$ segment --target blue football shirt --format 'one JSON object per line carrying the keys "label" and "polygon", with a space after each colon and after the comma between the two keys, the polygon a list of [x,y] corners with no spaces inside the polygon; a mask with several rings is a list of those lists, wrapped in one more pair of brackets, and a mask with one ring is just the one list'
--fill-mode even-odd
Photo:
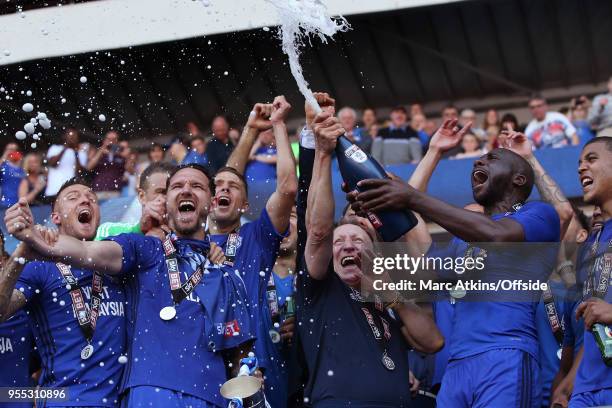
{"label": "blue football shirt", "polygon": [[25,172],[20,166],[16,166],[5,160],[0,166],[0,188],[2,194],[0,198],[0,208],[7,208],[18,202],[18,190],[22,179],[26,177]]}
{"label": "blue football shirt", "polygon": [[[234,262],[233,269],[242,276],[246,286],[250,304],[254,312],[257,335],[254,348],[260,366],[266,370],[266,388],[275,387],[276,391],[266,393],[272,399],[278,398],[286,400],[286,390],[282,390],[282,385],[274,383],[274,379],[281,376],[280,371],[286,364],[279,353],[277,345],[272,342],[269,334],[272,324],[269,310],[265,295],[267,285],[277,256],[281,241],[287,235],[276,232],[265,207],[259,218],[254,221],[242,225],[239,230],[239,244]],[[209,238],[225,250],[228,234],[214,234]]]}
{"label": "blue football shirt", "polygon": [[432,302],[432,305],[435,321],[438,328],[445,340],[444,347],[439,351],[435,355],[434,371],[432,381],[432,385],[440,384],[448,363],[450,345],[453,338],[452,331],[455,304],[449,299],[447,298]]}
{"label": "blue football shirt", "polygon": [[[28,387],[32,385],[32,380],[30,376],[29,367],[34,345],[34,341],[27,314],[23,310],[18,312],[8,320],[0,324],[0,368],[0,387]],[[12,408],[31,408],[32,403],[10,403],[4,402],[1,407]]]}
{"label": "blue football shirt", "polygon": [[[606,388],[612,388],[612,368],[605,365],[594,337],[591,332],[585,332],[583,341],[584,345],[584,350],[583,357],[576,376],[574,388],[574,394],[586,392],[591,392]],[[590,249],[596,238],[596,233],[592,233],[587,240],[581,250],[579,257],[580,261],[578,265],[578,282],[585,282],[588,275],[588,269],[591,263],[588,261]],[[604,225],[599,240],[598,257],[603,256],[604,252],[609,258],[612,253],[612,220],[608,220]],[[608,290],[605,298],[605,302],[612,303],[612,291]],[[596,268],[595,282],[599,282],[602,267]]]}
{"label": "blue football shirt", "polygon": [[162,320],[159,315],[161,308],[173,305],[162,244],[159,239],[138,234],[122,234],[108,239],[117,243],[123,248],[123,264],[121,273],[126,277],[128,305],[128,351],[129,357],[122,389],[140,386],[156,386],[192,395],[215,405],[224,406],[224,401],[219,392],[222,384],[227,380],[224,361],[219,351],[236,346],[254,337],[249,326],[250,311],[243,308],[246,293],[240,277],[227,268],[216,267],[209,264],[205,257],[208,246],[208,241],[178,239],[175,243],[183,283],[194,270],[198,262],[204,262],[206,270],[200,283],[189,296],[176,306],[177,317],[169,321]]}
{"label": "blue football shirt", "polygon": [[[560,366],[560,354],[557,353],[565,343],[559,344],[554,335],[548,317],[543,300],[537,304],[536,315],[536,324],[539,343],[539,349],[540,371],[539,380],[542,393],[542,406],[548,406],[551,390],[552,382]],[[563,333],[565,339],[565,332],[568,328],[567,315],[565,309],[567,303],[563,301],[566,297],[566,288],[562,282],[551,281],[549,281],[550,288],[554,297],[554,303],[558,318],[564,329]]]}
{"label": "blue football shirt", "polygon": [[[118,388],[124,366],[117,360],[125,351],[126,332],[125,327],[125,291],[120,279],[104,276],[99,316],[92,341],[94,349],[93,355],[88,360],[82,360],[79,353],[88,344],[75,316],[67,283],[55,264],[50,262],[32,262],[26,265],[15,287],[22,292],[27,300],[26,306],[42,363],[42,372],[39,383],[43,387],[67,387],[71,405],[85,405],[105,407],[116,407],[119,399]],[[92,271],[72,268],[72,273],[78,280],[88,306],[91,298]],[[47,402],[47,406],[65,406],[67,402]]]}
{"label": "blue football shirt", "polygon": [[[535,319],[537,302],[517,301],[484,301],[469,297],[476,296],[468,291],[467,296],[455,304],[452,332],[452,340],[449,350],[451,360],[473,356],[491,350],[506,348],[523,350],[538,359],[538,343]],[[553,245],[544,253],[524,253],[524,246],[518,249],[509,248],[506,252],[500,249],[490,250],[485,260],[485,271],[480,278],[484,281],[492,282],[502,279],[538,280],[546,283],[556,261],[556,249]],[[560,223],[558,215],[552,206],[543,202],[533,201],[527,203],[514,213],[493,215],[492,220],[498,220],[505,217],[513,219],[523,227],[526,242],[543,243],[560,241]],[[455,237],[446,249],[447,256],[464,257],[469,244]]]}

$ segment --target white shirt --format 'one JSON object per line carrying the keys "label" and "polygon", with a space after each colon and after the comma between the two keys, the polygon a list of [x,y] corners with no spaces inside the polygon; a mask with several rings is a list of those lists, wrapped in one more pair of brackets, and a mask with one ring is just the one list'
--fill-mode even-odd
{"label": "white shirt", "polygon": [[556,148],[572,144],[572,136],[576,133],[576,129],[570,122],[565,115],[557,112],[547,112],[544,120],[540,121],[533,119],[528,125],[525,131],[526,136],[533,142],[536,148],[549,147]]}
{"label": "white shirt", "polygon": [[[63,184],[64,183],[76,175],[76,162],[74,149],[67,148],[55,167],[48,166],[48,171],[47,184],[45,192],[45,196],[55,196]],[[47,153],[47,160],[54,156],[59,155],[65,146],[56,144],[50,147]],[[82,149],[78,153],[80,163],[83,168],[87,163],[87,151]]]}

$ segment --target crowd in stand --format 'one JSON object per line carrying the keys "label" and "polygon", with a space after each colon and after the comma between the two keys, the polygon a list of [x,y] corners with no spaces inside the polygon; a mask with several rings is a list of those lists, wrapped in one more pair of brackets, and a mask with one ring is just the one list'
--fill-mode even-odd
{"label": "crowd in stand", "polygon": [[[293,147],[285,122],[292,107],[281,95],[271,104],[256,104],[240,133],[222,115],[214,118],[208,138],[193,124],[167,146],[152,143],[143,162],[116,130],[107,132],[98,147],[81,143],[77,129],[66,129],[62,144],[51,145],[46,153],[22,156],[16,143],[6,145],[0,175],[6,229],[21,242],[10,258],[2,250],[0,286],[0,345],[12,353],[1,353],[12,379],[6,386],[28,386],[33,370],[40,386],[67,387],[79,406],[129,406],[224,407],[220,386],[245,366],[262,379],[271,407],[431,407],[436,394],[439,407],[547,407],[551,404],[574,407],[612,404],[612,368],[604,363],[590,331],[597,323],[612,326],[611,292],[589,284],[610,278],[612,188],[612,78],[608,94],[574,99],[565,113],[549,111],[545,98],[532,97],[528,105],[533,117],[523,130],[513,114],[488,110],[481,125],[472,109],[443,108],[440,125],[427,118],[419,104],[392,109],[388,121],[381,124],[372,108],[363,110],[361,120],[351,107],[337,108],[330,94],[314,94],[323,111],[305,105],[306,123]],[[549,282],[551,290],[519,303],[472,297],[479,294],[448,290],[428,302],[418,302],[393,289],[391,298],[369,297],[370,274],[360,268],[377,249],[378,211],[411,211],[419,223],[396,242],[410,255],[485,260],[489,280],[501,277]],[[344,135],[384,164],[416,164],[410,180],[368,180],[347,195],[348,205],[341,220],[335,220],[331,173],[337,139]],[[600,207],[591,221],[573,207],[533,154],[534,150],[583,145],[578,171],[586,203]],[[471,180],[475,203],[463,210],[426,194],[428,181],[441,159],[475,159]],[[139,223],[100,223],[99,200],[137,193],[143,211]],[[248,189],[263,179],[276,187],[258,218],[243,224],[242,215],[249,209]],[[35,224],[29,205],[51,203],[54,230]],[[434,221],[455,238],[447,245],[434,244],[423,219]],[[508,247],[475,247],[479,243],[552,243],[533,254]],[[543,200],[525,202],[535,186]],[[36,348],[40,361],[30,367],[30,350]],[[19,356],[13,343],[25,346]],[[248,367],[256,357],[259,369]],[[570,243],[559,251],[559,240]],[[583,251],[575,243],[587,243]]]}
{"label": "crowd in stand", "polygon": [[[67,129],[63,136],[63,144],[52,145],[46,153],[30,153],[23,158],[16,143],[8,143],[1,158],[0,181],[0,208],[6,208],[15,203],[19,197],[27,197],[31,204],[50,203],[62,183],[75,175],[75,169],[89,173],[100,199],[135,195],[138,175],[152,162],[165,161],[175,164],[197,163],[206,166],[213,173],[222,167],[240,138],[240,130],[231,127],[226,117],[218,116],[212,120],[210,137],[201,131],[195,123],[189,122],[184,133],[166,146],[153,143],[149,148],[145,160],[140,160],[137,152],[131,150],[127,141],[121,141],[117,131],[108,131],[99,147],[80,142],[77,129]],[[540,97],[530,98],[528,105],[533,120],[522,126],[512,112],[501,114],[495,109],[486,110],[482,123],[477,123],[475,110],[467,108],[460,110],[450,104],[440,112],[441,120],[457,119],[460,127],[472,122],[470,130],[457,147],[445,153],[444,157],[452,159],[474,158],[499,146],[499,134],[508,128],[524,131],[532,142],[535,149],[555,148],[584,144],[596,135],[612,135],[612,77],[608,84],[608,93],[598,95],[591,101],[585,96],[574,98],[558,112],[550,110],[545,99]],[[388,119],[380,120],[374,108],[364,108],[360,116],[351,106],[338,109],[337,115],[349,139],[384,165],[418,163],[428,148],[430,139],[437,128],[438,122],[427,118],[420,104],[412,104],[407,110],[403,105],[392,108]],[[270,132],[263,132],[250,153],[246,176],[249,180],[275,182],[276,149]],[[297,153],[297,143],[293,143],[294,153]]]}

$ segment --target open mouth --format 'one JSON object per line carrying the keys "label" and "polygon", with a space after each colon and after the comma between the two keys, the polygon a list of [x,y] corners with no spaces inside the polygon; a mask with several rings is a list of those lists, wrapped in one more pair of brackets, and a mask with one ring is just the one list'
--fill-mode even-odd
{"label": "open mouth", "polygon": [[591,177],[585,176],[586,177],[582,177],[580,181],[581,181],[581,186],[582,184],[583,189],[593,184],[593,180]]}
{"label": "open mouth", "polygon": [[92,217],[92,214],[90,209],[83,209],[78,212],[78,216],[77,218],[79,222],[83,224],[87,224],[91,221]]}
{"label": "open mouth", "polygon": [[351,256],[346,256],[341,259],[340,263],[342,267],[353,266],[359,266],[358,259],[357,257]]}
{"label": "open mouth", "polygon": [[196,208],[194,201],[190,200],[183,200],[179,202],[178,208],[179,212],[183,213],[184,212],[194,212]]}
{"label": "open mouth", "polygon": [[472,173],[472,180],[473,186],[479,186],[487,182],[488,178],[489,177],[487,172],[481,169],[475,169]]}
{"label": "open mouth", "polygon": [[231,203],[231,201],[229,197],[227,196],[219,196],[217,200],[217,205],[220,207],[228,207]]}

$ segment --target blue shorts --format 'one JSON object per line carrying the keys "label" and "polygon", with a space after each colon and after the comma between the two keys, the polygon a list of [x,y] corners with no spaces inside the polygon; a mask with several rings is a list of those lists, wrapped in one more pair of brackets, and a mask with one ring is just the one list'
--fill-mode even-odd
{"label": "blue shorts", "polygon": [[441,388],[437,398],[437,406],[447,408],[482,408],[501,407],[534,408],[540,406],[540,396],[538,392],[538,382],[539,368],[535,359],[526,352],[515,349],[501,349],[489,351],[473,356],[457,360],[450,361],[443,376]]}
{"label": "blue shorts", "polygon": [[170,408],[224,408],[191,395],[159,387],[151,386],[137,386],[129,389],[122,400],[121,405],[122,408],[155,408],[159,407]]}
{"label": "blue shorts", "polygon": [[612,405],[612,388],[608,388],[590,392],[586,392],[573,395],[572,396],[569,403],[569,408],[577,408],[599,406],[608,406]]}

